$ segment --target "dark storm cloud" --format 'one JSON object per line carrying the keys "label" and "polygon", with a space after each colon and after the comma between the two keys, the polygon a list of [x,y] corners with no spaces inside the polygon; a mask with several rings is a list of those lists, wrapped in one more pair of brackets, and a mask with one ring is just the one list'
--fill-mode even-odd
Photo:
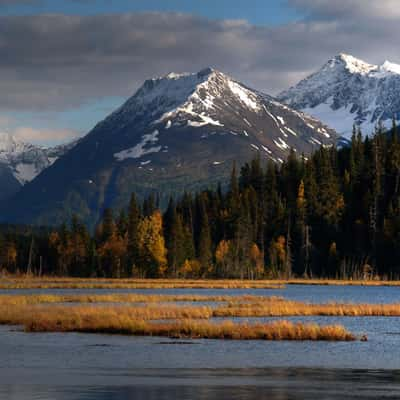
{"label": "dark storm cloud", "polygon": [[[400,33],[400,27],[393,15],[395,2],[388,0],[379,2],[379,11],[375,1],[338,0],[334,2],[323,0],[289,0],[290,5],[309,11],[306,20],[277,27],[254,26],[245,21],[213,20],[183,14],[155,13],[97,16],[86,16],[42,15],[30,17],[0,17],[0,108],[21,109],[63,109],[81,104],[94,98],[111,95],[129,96],[145,78],[164,74],[171,71],[197,71],[206,66],[213,66],[258,89],[273,93],[285,88],[317,68],[329,58],[342,51],[351,53],[372,62],[381,62],[385,57],[399,63],[397,39]],[[347,11],[343,15],[340,5]]]}

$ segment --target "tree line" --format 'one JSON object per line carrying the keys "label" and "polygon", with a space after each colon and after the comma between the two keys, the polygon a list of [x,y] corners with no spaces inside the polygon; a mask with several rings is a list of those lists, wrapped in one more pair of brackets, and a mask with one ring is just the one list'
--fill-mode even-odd
{"label": "tree line", "polygon": [[141,204],[133,193],[128,208],[116,213],[109,209],[104,210],[103,216],[92,235],[75,216],[66,224],[56,229],[35,229],[7,226],[0,230],[0,267],[12,273],[25,272],[39,274],[106,277],[123,277],[244,278],[248,279],[306,277],[369,279],[375,277],[398,280],[400,269],[400,144],[396,126],[388,133],[380,126],[373,137],[364,139],[359,129],[354,128],[350,145],[342,148],[321,147],[307,158],[292,150],[284,163],[262,162],[258,156],[238,170],[233,166],[229,185],[192,194],[187,192],[177,199],[171,198],[166,209],[161,212],[156,195],[151,195]]}

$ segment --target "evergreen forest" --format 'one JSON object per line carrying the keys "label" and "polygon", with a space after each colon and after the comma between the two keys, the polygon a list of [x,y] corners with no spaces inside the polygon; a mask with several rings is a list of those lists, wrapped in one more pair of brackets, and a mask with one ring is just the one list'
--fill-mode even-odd
{"label": "evergreen forest", "polygon": [[372,138],[365,137],[354,128],[350,144],[341,148],[321,147],[308,158],[291,151],[285,163],[277,164],[257,157],[241,167],[233,164],[230,183],[196,193],[185,193],[179,198],[171,198],[166,209],[160,211],[156,193],[149,196],[141,203],[133,193],[128,208],[121,210],[106,209],[94,232],[90,232],[75,216],[64,225],[54,228],[3,225],[0,230],[0,268],[9,273],[87,277],[200,278],[235,278],[250,279],[273,278],[287,279],[297,277],[314,278],[363,279],[400,279],[400,142],[396,126],[388,133],[380,127]]}

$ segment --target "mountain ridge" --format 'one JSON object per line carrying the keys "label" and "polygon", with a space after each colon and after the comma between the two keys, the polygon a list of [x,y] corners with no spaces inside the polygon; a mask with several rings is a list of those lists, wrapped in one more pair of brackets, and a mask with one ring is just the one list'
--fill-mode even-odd
{"label": "mountain ridge", "polygon": [[84,220],[93,225],[107,206],[119,209],[125,206],[133,190],[142,198],[150,192],[157,191],[165,198],[179,194],[186,190],[191,191],[213,185],[229,176],[233,161],[239,165],[248,161],[258,154],[262,159],[282,163],[292,147],[299,155],[308,154],[322,145],[329,146],[336,143],[336,133],[315,119],[278,102],[273,97],[251,89],[245,85],[212,68],[207,68],[195,73],[177,74],[171,73],[162,77],[148,80],[120,107],[99,123],[69,151],[23,188],[2,211],[2,217],[18,222],[59,223],[76,213]]}

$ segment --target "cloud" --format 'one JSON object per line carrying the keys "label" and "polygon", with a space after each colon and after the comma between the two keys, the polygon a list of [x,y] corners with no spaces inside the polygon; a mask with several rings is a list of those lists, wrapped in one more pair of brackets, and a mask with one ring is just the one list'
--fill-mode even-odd
{"label": "cloud", "polygon": [[51,145],[68,142],[80,136],[78,132],[70,129],[59,128],[53,129],[42,129],[26,126],[19,126],[17,119],[4,115],[0,115],[0,132],[8,133],[22,141],[35,144],[41,145],[44,143]]}
{"label": "cloud", "polygon": [[345,19],[357,19],[368,18],[377,19],[381,18],[386,19],[397,19],[400,15],[399,0],[337,0],[333,1],[329,0],[289,0],[287,4],[302,11],[306,10],[309,14],[309,18],[314,19],[336,19],[340,18]]}
{"label": "cloud", "polygon": [[12,135],[21,140],[25,142],[36,144],[40,144],[45,143],[51,144],[64,143],[69,141],[78,137],[77,132],[71,130],[65,129],[37,129],[29,127],[17,127],[12,133]]}
{"label": "cloud", "polygon": [[0,17],[0,110],[63,110],[81,105],[106,96],[130,96],[146,78],[162,75],[171,71],[197,71],[207,66],[213,66],[258,89],[274,94],[303,78],[339,52],[347,52],[371,62],[381,62],[387,58],[400,63],[397,39],[400,35],[400,25],[393,16],[399,13],[393,0],[372,1],[368,0],[288,0],[289,6],[301,8],[308,15],[304,20],[276,27],[256,26],[242,20],[212,20],[187,14],[167,13],[147,13],[87,16],[50,15]]}
{"label": "cloud", "polygon": [[0,129],[8,129],[11,124],[13,120],[11,117],[4,115],[0,115]]}

